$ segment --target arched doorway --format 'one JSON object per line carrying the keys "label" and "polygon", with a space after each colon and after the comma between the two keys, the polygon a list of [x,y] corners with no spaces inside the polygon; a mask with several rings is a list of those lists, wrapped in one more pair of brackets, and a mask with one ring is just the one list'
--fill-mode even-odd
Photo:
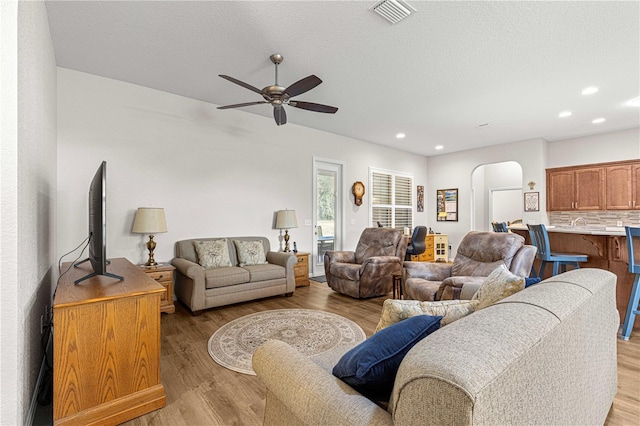
{"label": "arched doorway", "polygon": [[523,180],[523,173],[521,165],[514,161],[479,165],[472,173],[472,180],[473,204],[472,209],[473,215],[472,230],[485,231],[491,230],[491,224],[493,220],[507,222],[522,218],[523,210],[522,192]]}

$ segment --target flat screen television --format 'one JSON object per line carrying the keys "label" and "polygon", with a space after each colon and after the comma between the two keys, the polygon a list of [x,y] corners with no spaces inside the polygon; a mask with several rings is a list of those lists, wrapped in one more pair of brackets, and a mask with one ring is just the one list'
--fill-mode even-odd
{"label": "flat screen television", "polygon": [[123,277],[107,272],[107,268],[108,262],[106,252],[106,161],[103,161],[96,172],[90,184],[89,190],[88,205],[89,241],[89,257],[75,264],[76,267],[81,264],[89,261],[93,269],[93,272],[75,281],[76,284],[89,278],[99,275],[103,275],[123,280]]}

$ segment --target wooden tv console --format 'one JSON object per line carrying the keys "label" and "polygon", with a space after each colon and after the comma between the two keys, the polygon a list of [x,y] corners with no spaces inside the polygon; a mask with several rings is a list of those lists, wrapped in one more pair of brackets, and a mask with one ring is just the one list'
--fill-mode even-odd
{"label": "wooden tv console", "polygon": [[[54,340],[54,366],[53,417],[55,425],[119,424],[164,406],[165,394],[160,375],[160,300],[166,289],[125,258],[115,258],[107,267],[107,272],[124,277],[122,281],[106,276],[96,276],[74,285],[73,281],[93,271],[88,261],[73,268],[61,277],[53,302]],[[65,263],[62,269],[63,273],[71,263]]]}

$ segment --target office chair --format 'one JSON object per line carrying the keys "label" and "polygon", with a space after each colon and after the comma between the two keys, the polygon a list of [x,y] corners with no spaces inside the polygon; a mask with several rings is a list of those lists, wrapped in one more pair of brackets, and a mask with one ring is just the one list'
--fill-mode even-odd
{"label": "office chair", "polygon": [[426,244],[425,240],[427,233],[427,228],[424,226],[416,226],[413,231],[411,239],[406,251],[405,260],[409,261],[411,260],[410,256],[416,256],[421,254],[425,252],[426,248]]}

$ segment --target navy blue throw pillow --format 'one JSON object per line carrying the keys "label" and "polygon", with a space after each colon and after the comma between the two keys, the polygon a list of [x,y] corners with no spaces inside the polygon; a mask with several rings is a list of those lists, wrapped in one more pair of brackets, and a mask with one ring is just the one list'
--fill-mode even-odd
{"label": "navy blue throw pillow", "polygon": [[537,277],[533,277],[531,278],[525,278],[525,288],[538,283],[541,282],[541,278]]}
{"label": "navy blue throw pillow", "polygon": [[333,375],[339,378],[364,395],[377,400],[388,400],[392,390],[398,368],[401,362],[410,349],[419,341],[440,328],[441,316],[418,315],[404,320],[381,330],[343,355],[340,360],[333,369]]}

